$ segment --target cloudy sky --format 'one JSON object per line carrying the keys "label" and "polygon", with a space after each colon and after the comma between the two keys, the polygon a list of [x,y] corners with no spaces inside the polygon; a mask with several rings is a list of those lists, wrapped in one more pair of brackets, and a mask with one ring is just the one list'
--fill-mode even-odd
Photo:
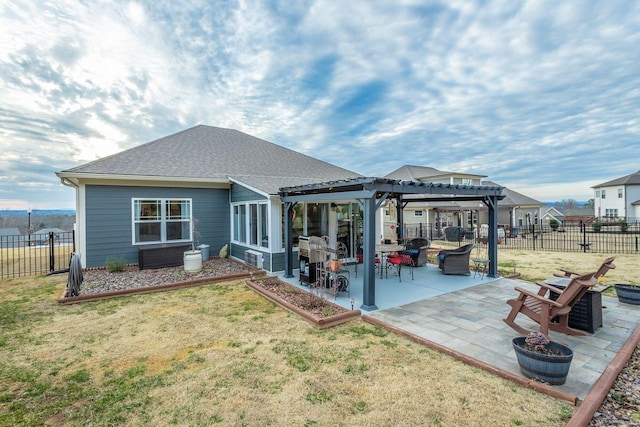
{"label": "cloudy sky", "polygon": [[64,1],[0,0],[0,209],[74,208],[74,190],[62,186],[54,173],[198,124],[234,128],[369,176],[382,176],[405,164],[429,166],[443,170],[475,173],[542,201],[592,198],[591,186],[640,170],[640,1],[397,1],[342,0],[209,1]]}

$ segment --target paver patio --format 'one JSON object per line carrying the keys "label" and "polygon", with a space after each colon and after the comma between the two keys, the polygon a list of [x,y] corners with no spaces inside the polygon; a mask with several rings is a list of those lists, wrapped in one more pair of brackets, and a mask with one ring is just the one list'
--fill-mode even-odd
{"label": "paver patio", "polygon": [[[390,271],[388,278],[376,278],[376,304],[379,310],[362,312],[367,317],[391,326],[497,369],[522,377],[511,342],[512,338],[521,335],[502,322],[511,308],[506,301],[517,296],[514,286],[518,286],[538,290],[534,284],[522,280],[473,276],[444,276],[436,266],[430,264],[416,269],[413,281],[408,271],[403,273],[402,283]],[[553,388],[583,400],[634,330],[640,317],[640,307],[621,303],[615,298],[602,296],[603,325],[592,334],[584,336],[570,336],[550,331],[551,339],[568,345],[575,352],[566,384]],[[351,266],[351,297],[355,299],[357,309],[362,299],[362,265],[357,279]],[[536,329],[537,324],[522,315],[515,320],[527,329]],[[338,304],[351,308],[348,295],[344,294],[335,299]],[[292,283],[299,284],[295,279],[286,279]]]}

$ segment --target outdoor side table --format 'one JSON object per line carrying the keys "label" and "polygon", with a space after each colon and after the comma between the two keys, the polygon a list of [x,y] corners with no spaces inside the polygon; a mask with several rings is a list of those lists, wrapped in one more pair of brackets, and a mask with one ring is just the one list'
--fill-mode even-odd
{"label": "outdoor side table", "polygon": [[471,260],[474,264],[474,279],[476,276],[476,274],[481,274],[481,279],[483,279],[486,273],[487,275],[490,262],[490,260],[488,259],[475,258],[471,258]]}
{"label": "outdoor side table", "polygon": [[[593,334],[597,328],[603,326],[602,303],[601,292],[607,289],[610,286],[602,285],[596,285],[586,292],[580,300],[573,306],[569,315],[569,319],[568,323],[570,327],[586,331]],[[559,277],[552,277],[544,281],[544,283],[551,285],[560,289],[564,289],[569,282],[569,278]],[[555,300],[559,295],[553,293],[549,296]]]}

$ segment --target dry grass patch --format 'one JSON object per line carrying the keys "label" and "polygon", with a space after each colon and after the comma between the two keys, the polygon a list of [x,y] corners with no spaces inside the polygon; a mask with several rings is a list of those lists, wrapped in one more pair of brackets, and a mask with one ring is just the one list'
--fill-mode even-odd
{"label": "dry grass patch", "polygon": [[66,276],[0,281],[0,425],[14,425],[200,425],[563,425],[562,417],[570,416],[571,410],[561,402],[516,385],[359,320],[325,330],[314,329],[304,321],[247,289],[241,281],[161,293],[135,296],[71,306],[59,305],[57,299],[64,289]]}

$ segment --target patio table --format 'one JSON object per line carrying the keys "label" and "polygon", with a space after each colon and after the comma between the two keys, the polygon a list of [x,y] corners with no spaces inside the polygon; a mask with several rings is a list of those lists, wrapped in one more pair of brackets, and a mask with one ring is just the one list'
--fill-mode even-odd
{"label": "patio table", "polygon": [[381,252],[380,262],[381,260],[380,267],[380,277],[382,280],[382,273],[384,267],[386,270],[386,260],[385,262],[386,254],[401,251],[405,249],[405,246],[396,244],[380,244],[375,246],[376,252]]}

